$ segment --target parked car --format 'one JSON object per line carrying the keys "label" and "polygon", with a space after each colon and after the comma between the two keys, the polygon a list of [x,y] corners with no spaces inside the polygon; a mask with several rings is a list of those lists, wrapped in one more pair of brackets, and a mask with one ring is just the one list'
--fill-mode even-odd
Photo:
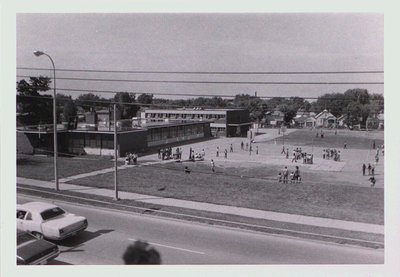
{"label": "parked car", "polygon": [[59,255],[60,251],[57,245],[42,239],[39,239],[31,234],[27,232],[17,229],[17,265],[39,265],[46,264],[50,261],[54,259]]}
{"label": "parked car", "polygon": [[55,205],[49,203],[39,202],[29,202],[21,205],[17,205],[17,228],[31,233],[39,238],[44,238],[52,240],[62,240],[68,237],[73,236],[86,229],[88,225],[88,222],[85,217],[75,215],[67,212]]}

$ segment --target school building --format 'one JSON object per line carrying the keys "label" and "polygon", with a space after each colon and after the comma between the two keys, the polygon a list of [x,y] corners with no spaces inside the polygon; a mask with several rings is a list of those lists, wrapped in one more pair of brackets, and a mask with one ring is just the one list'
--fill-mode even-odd
{"label": "school building", "polygon": [[252,124],[250,120],[249,111],[244,109],[206,109],[198,108],[188,109],[182,108],[184,109],[147,109],[141,112],[141,119],[155,122],[159,121],[184,120],[188,122],[195,122],[210,121],[211,132],[213,136],[242,137],[246,137],[249,130]]}
{"label": "school building", "polygon": [[[135,153],[142,153],[147,151],[154,147],[163,147],[172,144],[177,144],[188,141],[199,139],[206,139],[211,137],[210,122],[184,121],[176,120],[172,122],[148,122],[141,125],[143,126],[136,126],[131,122],[129,127],[122,121],[117,121],[117,137],[118,145],[117,150],[120,157],[125,156],[126,152]],[[60,155],[65,154],[69,154],[78,155],[83,154],[106,155],[114,155],[114,126],[113,121],[108,120],[112,117],[105,118],[103,113],[101,117],[101,122],[97,121],[96,116],[89,115],[89,124],[81,124],[77,129],[69,130],[61,125],[57,125],[57,131],[58,151]],[[52,125],[38,127],[36,126],[21,127],[17,128],[17,152],[30,154],[35,153],[52,154],[53,150],[53,129]]]}

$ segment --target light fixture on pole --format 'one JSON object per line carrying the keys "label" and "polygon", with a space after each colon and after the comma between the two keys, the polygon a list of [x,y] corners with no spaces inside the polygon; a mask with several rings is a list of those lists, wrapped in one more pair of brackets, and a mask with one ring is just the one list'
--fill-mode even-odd
{"label": "light fixture on pole", "polygon": [[56,115],[57,117],[56,106],[56,83],[55,66],[54,62],[51,57],[47,54],[41,51],[34,51],[34,55],[38,57],[43,55],[47,56],[50,60],[52,64],[53,68],[53,86],[54,90],[53,101],[53,122],[54,152],[54,176],[56,188],[57,192],[59,189],[59,184],[57,170],[58,145],[57,140],[57,120]]}

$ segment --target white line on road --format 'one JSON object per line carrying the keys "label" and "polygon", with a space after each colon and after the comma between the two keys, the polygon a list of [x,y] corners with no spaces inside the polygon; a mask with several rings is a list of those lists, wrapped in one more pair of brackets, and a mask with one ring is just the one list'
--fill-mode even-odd
{"label": "white line on road", "polygon": [[[162,247],[169,248],[177,250],[189,252],[203,255],[206,253],[191,250],[187,249],[181,248],[165,245],[152,242],[148,241],[149,244],[156,245]],[[127,240],[134,241],[138,241],[135,239],[129,239]]]}

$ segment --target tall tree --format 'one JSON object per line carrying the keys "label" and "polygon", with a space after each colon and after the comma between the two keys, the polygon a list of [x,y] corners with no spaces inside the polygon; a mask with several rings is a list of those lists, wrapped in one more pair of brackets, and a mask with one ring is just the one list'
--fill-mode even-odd
{"label": "tall tree", "polygon": [[77,113],[77,109],[74,102],[71,98],[71,97],[65,101],[63,107],[63,118],[68,124],[68,128],[71,129],[75,126],[75,122],[77,122],[77,117],[76,119]]}
{"label": "tall tree", "polygon": [[128,119],[136,116],[140,108],[139,105],[135,104],[135,95],[127,92],[117,92],[114,97],[114,101],[118,103],[117,105],[118,111],[120,114],[120,118],[123,119]]}
{"label": "tall tree", "polygon": [[23,79],[17,82],[17,89],[18,93],[17,98],[17,112],[22,115],[27,115],[20,117],[19,121],[23,124],[27,125],[48,124],[53,122],[53,111],[52,96],[50,95],[41,94],[38,92],[45,92],[49,90],[51,81],[49,77],[38,76],[40,77],[30,77],[29,82]]}
{"label": "tall tree", "polygon": [[137,99],[138,103],[145,104],[152,104],[154,95],[152,94],[143,94],[139,95]]}

